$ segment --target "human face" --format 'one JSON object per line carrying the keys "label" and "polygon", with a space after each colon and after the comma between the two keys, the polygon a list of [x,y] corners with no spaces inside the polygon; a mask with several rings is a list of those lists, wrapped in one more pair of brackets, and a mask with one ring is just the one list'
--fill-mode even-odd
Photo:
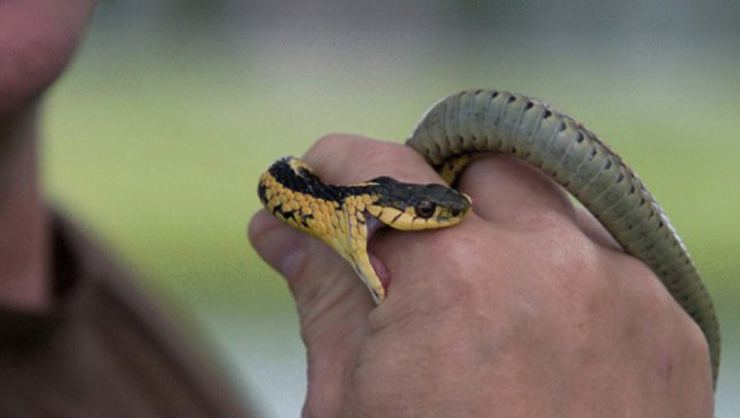
{"label": "human face", "polygon": [[61,73],[80,40],[95,4],[96,0],[0,0],[0,122],[32,103]]}

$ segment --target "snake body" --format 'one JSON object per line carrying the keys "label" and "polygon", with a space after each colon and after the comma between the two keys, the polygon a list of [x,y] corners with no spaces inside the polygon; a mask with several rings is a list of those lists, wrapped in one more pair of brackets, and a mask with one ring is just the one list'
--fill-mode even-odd
{"label": "snake body", "polygon": [[[662,209],[632,169],[598,137],[572,118],[555,110],[545,102],[526,96],[502,91],[481,89],[464,91],[445,98],[429,109],[417,126],[407,144],[424,156],[449,184],[454,184],[456,177],[477,154],[494,152],[514,156],[539,169],[559,183],[585,206],[627,252],[644,262],[660,279],[672,296],[700,327],[708,343],[715,387],[718,374],[720,355],[720,331],[712,302],[684,244]],[[268,210],[291,225],[321,238],[350,262],[371,291],[376,302],[383,301],[384,290],[368,259],[366,247],[368,221],[371,216],[398,229],[420,229],[452,225],[460,221],[469,208],[469,200],[462,194],[446,193],[434,185],[419,186],[406,184],[384,177],[354,186],[326,186],[299,160],[289,158],[277,161],[260,179],[259,195]],[[420,222],[413,208],[421,200],[429,200],[424,187],[434,189],[433,196],[447,196],[441,201],[435,201],[436,210],[444,215],[439,223],[436,213]]]}
{"label": "snake body", "polygon": [[708,342],[715,385],[718,373],[720,356],[720,334],[718,321],[710,298],[684,244],[661,207],[631,168],[597,136],[572,118],[557,111],[541,101],[527,96],[494,90],[469,90],[447,97],[428,110],[406,144],[420,153],[451,183],[470,155],[483,152],[492,152],[512,155],[538,168],[559,183],[584,205],[602,224],[626,252],[638,258],[651,268],[675,299],[700,327]]}

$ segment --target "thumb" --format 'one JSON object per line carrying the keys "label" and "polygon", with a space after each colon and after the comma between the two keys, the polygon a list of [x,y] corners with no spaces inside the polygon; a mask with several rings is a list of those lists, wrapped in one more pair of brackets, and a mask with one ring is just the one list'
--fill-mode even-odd
{"label": "thumb", "polygon": [[353,311],[359,309],[366,314],[374,307],[368,292],[357,277],[349,264],[330,248],[319,240],[285,225],[262,209],[255,215],[250,223],[248,234],[250,241],[260,256],[286,279],[293,295],[302,321],[316,321],[319,317],[341,309],[343,305],[350,304]]}
{"label": "thumb", "polygon": [[349,264],[322,242],[285,225],[262,209],[252,218],[248,232],[251,243],[263,259],[285,277],[295,300],[299,317],[302,337],[308,353],[309,385],[305,412],[310,416],[330,416],[334,415],[347,385],[343,382],[362,341],[367,334],[367,317],[374,304],[364,285],[358,279]]}

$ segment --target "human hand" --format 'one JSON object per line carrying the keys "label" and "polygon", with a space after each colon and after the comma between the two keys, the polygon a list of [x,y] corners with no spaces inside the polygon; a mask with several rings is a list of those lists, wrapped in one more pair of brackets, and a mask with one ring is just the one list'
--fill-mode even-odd
{"label": "human hand", "polygon": [[[573,207],[565,193],[552,181],[527,166],[505,157],[489,157],[473,163],[462,176],[459,188],[472,197],[474,210],[462,224],[453,228],[414,233],[382,229],[372,238],[368,249],[376,258],[376,270],[390,282],[387,300],[377,308],[349,265],[323,243],[285,226],[262,210],[253,218],[248,235],[259,254],[286,277],[297,304],[303,339],[308,351],[308,389],[304,417],[482,417],[590,416],[709,417],[713,409],[712,379],[707,344],[701,332],[644,264],[622,253],[610,237],[589,214]],[[403,181],[432,182],[441,180],[418,154],[407,147],[344,135],[332,135],[316,143],[303,158],[328,183],[353,183],[388,174]]]}

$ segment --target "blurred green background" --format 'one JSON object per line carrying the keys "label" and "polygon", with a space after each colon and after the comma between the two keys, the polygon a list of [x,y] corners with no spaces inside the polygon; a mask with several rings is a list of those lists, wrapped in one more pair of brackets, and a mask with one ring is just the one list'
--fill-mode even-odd
{"label": "blurred green background", "polygon": [[298,417],[305,388],[305,364],[292,302],[282,280],[257,257],[245,239],[246,223],[259,206],[255,191],[258,174],[279,156],[302,153],[322,134],[341,130],[396,141],[404,140],[424,110],[439,98],[464,88],[493,87],[527,93],[549,101],[607,139],[641,175],[667,211],[690,248],[715,299],[724,331],[724,355],[718,394],[718,417],[738,416],[740,383],[739,338],[740,254],[740,140],[740,4],[728,1],[700,2],[656,0],[605,3],[585,1],[510,1],[343,2],[339,0],[309,2],[158,0],[102,1],[90,34],[74,64],[53,91],[46,105],[45,177],[49,194],[57,204],[88,224],[142,275],[141,281],[202,333],[245,393],[270,417]]}

